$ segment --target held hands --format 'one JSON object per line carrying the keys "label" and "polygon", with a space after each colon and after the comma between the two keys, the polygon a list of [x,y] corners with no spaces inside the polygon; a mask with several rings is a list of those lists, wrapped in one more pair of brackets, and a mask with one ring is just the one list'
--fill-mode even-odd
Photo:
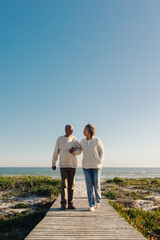
{"label": "held hands", "polygon": [[52,166],[52,169],[55,170],[56,170],[56,166]]}
{"label": "held hands", "polygon": [[68,151],[71,153],[73,153],[75,150],[75,148],[73,147]]}

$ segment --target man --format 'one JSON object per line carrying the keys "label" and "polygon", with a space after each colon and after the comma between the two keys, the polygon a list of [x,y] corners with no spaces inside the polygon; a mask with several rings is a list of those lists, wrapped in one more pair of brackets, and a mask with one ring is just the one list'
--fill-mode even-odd
{"label": "man", "polygon": [[75,176],[77,164],[77,159],[76,155],[80,154],[82,150],[80,145],[77,139],[73,136],[72,137],[73,130],[73,126],[71,125],[66,125],[65,128],[65,135],[58,138],[56,144],[53,155],[52,162],[52,169],[56,171],[56,162],[58,159],[58,154],[59,156],[59,164],[61,176],[62,183],[61,188],[61,208],[62,210],[66,210],[67,198],[67,185],[68,187],[68,208],[71,209],[75,209],[74,205],[73,204],[73,196],[75,184]]}

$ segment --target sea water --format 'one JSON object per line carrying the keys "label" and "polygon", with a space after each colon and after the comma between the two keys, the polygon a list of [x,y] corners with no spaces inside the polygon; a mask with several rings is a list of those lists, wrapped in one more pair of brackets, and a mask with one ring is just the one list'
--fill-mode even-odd
{"label": "sea water", "polygon": [[[117,177],[126,178],[124,177],[131,178],[149,177],[153,178],[154,177],[160,177],[160,168],[119,168],[103,167],[102,169],[101,180],[106,179],[111,179],[115,177]],[[50,176],[54,178],[60,178],[60,172],[58,167],[54,172],[51,168],[47,167],[38,167],[40,168],[34,167],[1,167],[0,170],[0,175],[6,176],[13,175],[17,176],[24,175],[37,175]],[[84,181],[84,176],[82,168],[77,168],[76,173],[76,181]]]}

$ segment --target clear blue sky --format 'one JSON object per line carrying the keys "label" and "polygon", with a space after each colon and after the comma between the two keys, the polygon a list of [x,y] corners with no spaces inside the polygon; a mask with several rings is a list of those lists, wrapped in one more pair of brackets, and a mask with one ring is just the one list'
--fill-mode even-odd
{"label": "clear blue sky", "polygon": [[[97,129],[97,137],[101,138],[105,149],[104,167],[160,167],[160,13],[160,0],[151,1],[145,0],[81,0],[77,1],[65,0],[38,0],[26,1],[0,0],[0,166],[23,166],[45,166],[51,166],[51,160],[54,147],[57,138],[64,134],[64,126],[71,123],[74,127],[74,134],[80,141],[83,137],[83,129],[86,124],[93,123]],[[81,166],[81,157],[79,157],[79,166]]]}

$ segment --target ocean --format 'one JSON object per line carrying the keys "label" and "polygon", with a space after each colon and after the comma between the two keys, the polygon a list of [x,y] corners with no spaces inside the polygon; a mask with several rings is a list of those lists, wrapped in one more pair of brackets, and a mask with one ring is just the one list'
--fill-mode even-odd
{"label": "ocean", "polygon": [[[119,168],[103,167],[102,169],[101,180],[106,179],[111,179],[115,177],[117,177],[126,178],[124,177],[131,178],[149,177],[153,178],[154,177],[160,177],[160,168]],[[38,167],[40,168],[34,167],[30,167],[32,168],[26,167],[1,167],[0,170],[0,175],[6,176],[13,175],[19,176],[22,175],[37,175],[50,176],[54,178],[60,178],[60,173],[58,167],[54,172],[51,168],[47,167]],[[84,181],[84,176],[82,168],[77,168],[76,175],[76,181]]]}

